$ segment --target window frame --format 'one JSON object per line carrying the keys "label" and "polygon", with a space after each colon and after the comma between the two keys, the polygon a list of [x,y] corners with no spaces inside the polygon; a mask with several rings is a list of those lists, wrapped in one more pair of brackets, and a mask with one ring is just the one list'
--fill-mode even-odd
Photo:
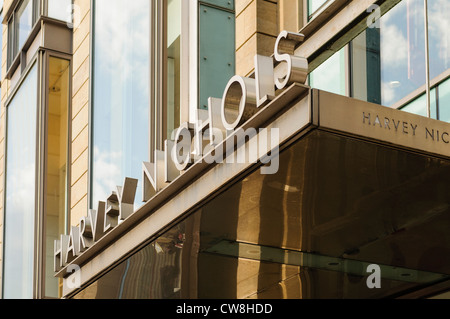
{"label": "window frame", "polygon": [[[94,172],[94,124],[94,110],[95,90],[94,86],[95,70],[95,49],[96,27],[95,29],[96,19],[96,0],[89,0],[90,8],[90,31],[91,35],[89,41],[90,41],[89,56],[89,93],[88,104],[89,108],[88,121],[88,147],[87,192],[88,210],[97,206],[93,198]],[[161,64],[157,65],[153,60],[154,54],[153,42],[162,40],[158,34],[153,34],[151,28],[160,21],[155,21],[154,12],[154,7],[162,1],[150,1],[149,23],[150,27],[150,48],[149,79],[150,77],[149,103],[147,106],[149,109],[149,120],[148,142],[149,149],[148,160],[153,161],[153,148],[162,131],[162,127],[158,127],[159,131],[157,131],[154,123],[159,123],[157,116],[161,116],[156,110],[155,105],[161,105],[161,100],[154,101],[155,98],[160,99],[160,94],[156,96],[155,92],[160,92],[160,89],[156,90],[154,88],[155,83],[151,81],[155,78],[154,74],[160,74]],[[158,29],[161,33],[160,26],[158,23]],[[156,53],[161,55],[161,52]]]}
{"label": "window frame", "polygon": [[[48,0],[31,0],[32,10],[32,26],[22,47],[16,48],[17,38],[17,32],[16,17],[17,13],[21,8],[25,0],[21,0],[13,2],[12,6],[7,12],[3,22],[5,22],[7,26],[7,38],[8,44],[7,48],[6,69],[6,79],[10,79],[21,63],[24,62],[27,51],[41,28],[41,22],[43,18],[50,20],[57,21],[61,23],[67,23],[69,22],[48,17]],[[26,66],[24,63],[21,68],[21,72],[24,72]]]}
{"label": "window frame", "polygon": [[[30,61],[17,84],[12,91],[4,105],[5,105],[5,115],[6,119],[5,130],[5,143],[4,176],[5,174],[4,185],[5,190],[3,196],[4,208],[3,206],[4,219],[3,226],[7,228],[7,221],[6,210],[7,202],[6,198],[7,190],[7,179],[6,181],[8,156],[6,153],[9,137],[8,139],[8,119],[9,107],[26,79],[27,79],[33,67],[37,67],[36,82],[37,84],[36,89],[37,93],[36,108],[36,135],[35,166],[35,209],[34,230],[33,269],[32,290],[33,298],[36,298],[36,292],[37,284],[36,280],[37,276],[36,262],[37,254],[37,235],[38,229],[37,225],[38,215],[38,198],[39,194],[38,190],[39,180],[39,174],[40,160],[38,154],[38,148],[40,143],[39,134],[41,124],[40,113],[41,93],[39,89],[39,84],[42,64],[39,56],[39,52],[37,52]],[[2,239],[3,241],[2,245],[3,250],[2,255],[2,275],[4,278],[5,262],[5,251],[4,246],[6,241],[7,245],[9,240],[5,240],[6,232],[3,231]],[[1,281],[1,295],[4,296],[4,280]]]}
{"label": "window frame", "polygon": [[[151,71],[150,86],[150,134],[154,132],[154,137],[150,136],[150,161],[154,162],[154,151],[158,149],[163,149],[167,122],[167,63],[164,62],[167,58],[167,0],[161,1],[152,1],[151,5],[150,46],[150,57]],[[192,110],[197,108],[198,95],[197,91],[198,85],[198,67],[197,63],[190,65],[195,60],[190,57],[197,57],[198,50],[197,46],[198,18],[197,20],[198,1],[193,2],[189,1],[181,1],[181,21],[180,48],[183,53],[180,57],[180,122],[194,122],[193,116],[197,114]]]}
{"label": "window frame", "polygon": [[[38,223],[37,230],[39,233],[36,238],[38,249],[41,253],[37,255],[37,280],[39,289],[36,292],[37,298],[41,299],[52,298],[45,295],[45,289],[46,283],[45,279],[46,263],[46,254],[47,216],[46,212],[47,202],[47,187],[48,181],[46,177],[48,169],[48,139],[49,109],[49,94],[48,90],[49,84],[49,74],[50,58],[55,58],[69,61],[68,109],[67,124],[67,139],[68,143],[66,153],[67,160],[66,181],[66,196],[64,230],[64,234],[68,234],[69,230],[70,208],[71,193],[70,189],[71,183],[71,172],[72,168],[71,161],[71,150],[72,132],[72,120],[70,115],[72,114],[72,102],[71,95],[73,82],[72,77],[73,59],[71,55],[47,49],[41,52],[40,56],[42,67],[39,77],[41,90],[40,109],[41,110],[40,127],[41,134],[39,148],[41,152],[39,172],[40,177],[39,184],[39,198],[40,200],[38,214]],[[51,252],[53,256],[53,249]]]}
{"label": "window frame", "polygon": [[[7,60],[7,74],[11,69],[15,68],[15,65],[19,63],[21,53],[27,45],[28,40],[25,41],[22,47],[16,47],[18,44],[18,34],[16,17],[17,13],[22,7],[22,6],[26,0],[20,0],[15,7],[8,18],[8,23],[7,21],[8,28],[7,35],[8,39]],[[38,23],[41,10],[41,2],[38,0],[30,0],[32,8],[32,24],[31,29],[27,36],[27,40],[29,38]]]}
{"label": "window frame", "polygon": [[[34,55],[28,64],[16,85],[13,89],[5,103],[6,115],[7,119],[9,106],[20,89],[21,86],[27,77],[30,71],[36,64],[37,70],[37,94],[36,143],[36,150],[35,159],[36,163],[35,192],[34,246],[33,257],[33,298],[45,299],[45,283],[46,221],[46,200],[45,196],[47,187],[47,182],[45,177],[47,172],[48,128],[48,70],[50,57],[69,60],[70,75],[72,70],[72,56],[67,54],[47,49],[40,49]],[[68,225],[70,214],[70,198],[71,196],[70,187],[71,165],[68,165],[66,173],[67,177],[67,181],[65,223],[65,233],[67,234],[69,226]],[[71,134],[72,124],[71,117],[68,115],[68,141],[71,141]],[[71,114],[72,104],[72,100],[69,93],[68,104],[68,114]],[[70,143],[67,147],[67,158],[70,162],[71,154]],[[6,123],[5,134],[5,150],[8,142],[7,128]],[[71,92],[72,84],[72,77],[69,77],[69,92]],[[6,206],[6,191],[3,195],[4,206]],[[3,231],[3,246],[5,243],[5,234]],[[2,296],[4,291],[4,283],[2,280]],[[5,167],[8,157],[6,154],[5,159]],[[3,265],[6,260],[3,256]],[[5,168],[5,177],[7,173]]]}

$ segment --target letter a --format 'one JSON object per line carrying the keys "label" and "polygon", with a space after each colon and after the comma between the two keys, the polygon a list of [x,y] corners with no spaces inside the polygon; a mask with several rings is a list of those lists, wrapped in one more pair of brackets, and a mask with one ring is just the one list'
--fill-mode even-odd
{"label": "letter a", "polygon": [[366,283],[368,288],[370,289],[377,288],[381,288],[381,271],[380,266],[375,264],[372,264],[367,267],[367,272],[372,274],[368,276]]}

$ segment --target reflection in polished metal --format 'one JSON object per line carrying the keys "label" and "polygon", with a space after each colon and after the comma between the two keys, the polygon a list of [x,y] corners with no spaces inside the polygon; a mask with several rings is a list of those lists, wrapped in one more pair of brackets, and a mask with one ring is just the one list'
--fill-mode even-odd
{"label": "reflection in polished metal", "polygon": [[54,247],[54,271],[57,272],[61,270],[64,267],[65,263],[64,259],[66,254],[65,252],[66,252],[69,240],[69,236],[67,235],[60,235],[60,240],[55,240]]}
{"label": "reflection in polished metal", "polygon": [[221,114],[223,126],[225,127],[227,131],[231,131],[240,126],[249,119],[257,112],[256,95],[256,84],[255,79],[240,77],[242,76],[233,76],[228,83],[225,89],[222,101]]}
{"label": "reflection in polished metal", "polygon": [[134,212],[134,201],[137,187],[138,179],[126,178],[125,179],[123,187],[121,186],[117,186],[117,192],[113,192],[108,198],[106,202],[106,208],[104,224],[104,231],[105,233],[109,231],[120,223]]}
{"label": "reflection in polished metal", "polygon": [[213,146],[217,146],[223,141],[223,137],[226,136],[226,129],[223,125],[221,115],[221,111],[222,103],[221,99],[209,97],[208,102],[209,124],[210,140],[210,144]]}
{"label": "reflection in polished metal", "polygon": [[274,57],[276,61],[286,65],[275,70],[275,84],[278,89],[282,89],[296,82],[299,83],[305,83],[308,73],[308,60],[303,57],[296,56],[294,52],[296,48],[304,39],[304,35],[286,31],[282,31],[276,40]]}
{"label": "reflection in polished metal", "polygon": [[94,242],[93,239],[93,228],[91,222],[92,221],[85,216],[83,216],[80,220],[79,229],[80,227],[79,246],[80,252],[84,252],[87,249],[92,246]]}
{"label": "reflection in polished metal", "polygon": [[274,75],[274,62],[272,58],[260,55],[256,55],[254,59],[255,70],[256,88],[256,92],[257,106],[259,107],[263,106],[275,98]]}
{"label": "reflection in polished metal", "polygon": [[[92,238],[94,242],[99,240],[104,234],[104,220],[105,216],[106,204],[104,201],[99,201],[97,206],[97,210],[90,209],[88,212],[88,219],[91,225],[92,231]],[[90,233],[88,233],[84,235],[89,238]]]}
{"label": "reflection in polished metal", "polygon": [[[325,256],[317,254],[258,245],[240,242],[233,242],[224,240],[205,250],[205,252],[255,260],[272,262],[282,264],[341,272],[361,277],[368,277],[367,270],[372,263],[355,260]],[[379,265],[381,277],[383,279],[402,281],[412,283],[428,283],[450,278],[450,275],[442,274],[386,265]]]}
{"label": "reflection in polished metal", "polygon": [[[191,146],[192,148],[192,139],[194,128],[194,126],[186,122],[181,124],[179,128],[175,131],[174,138],[174,145],[170,154],[173,161],[176,167],[179,171],[183,171],[189,168],[192,163]],[[158,166],[162,168],[164,167],[160,162]],[[155,161],[155,166],[157,163]]]}
{"label": "reflection in polished metal", "polygon": [[72,262],[76,257],[79,254],[80,250],[79,244],[80,242],[79,238],[80,234],[79,229],[78,227],[74,227],[72,226],[71,228],[69,237],[67,245],[67,251],[66,251],[64,260],[66,264]]}

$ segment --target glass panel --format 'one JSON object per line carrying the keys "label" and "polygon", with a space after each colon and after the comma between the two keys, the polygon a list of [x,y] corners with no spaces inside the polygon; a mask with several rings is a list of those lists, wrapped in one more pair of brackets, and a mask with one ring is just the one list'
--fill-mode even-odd
{"label": "glass panel", "polygon": [[19,10],[17,11],[15,19],[16,19],[16,32],[17,38],[15,42],[16,46],[15,51],[15,55],[21,49],[27,39],[30,32],[31,32],[33,21],[33,9],[32,7],[33,1],[29,0],[25,0],[22,4]]}
{"label": "glass panel", "polygon": [[72,10],[71,6],[72,4],[72,0],[48,0],[48,16],[52,18],[53,18],[67,22],[71,22],[71,14]]}
{"label": "glass panel", "polygon": [[346,82],[345,65],[346,67],[345,58],[345,53],[344,48],[332,56],[313,71],[309,75],[309,82],[311,87],[342,95],[346,95]]}
{"label": "glass panel", "polygon": [[200,5],[199,8],[199,107],[202,109],[207,109],[208,101],[208,97],[222,97],[223,91],[229,80],[235,73],[235,17],[233,13],[216,8]]}
{"label": "glass panel", "polygon": [[379,21],[380,29],[370,28],[362,33],[351,42],[352,52],[352,93],[354,97],[387,106],[391,106],[425,84],[425,53],[423,0],[406,0],[401,2],[384,15]]}
{"label": "glass panel", "polygon": [[[411,113],[427,117],[426,102],[426,97],[425,93],[402,108],[401,110]],[[436,93],[436,89],[432,89],[430,93],[430,99],[431,105],[430,103],[431,113],[431,118],[436,119],[437,119]]]}
{"label": "glass panel", "polygon": [[34,245],[36,174],[36,147],[37,95],[37,68],[35,63],[13,99],[7,108],[7,146],[5,219],[4,264],[4,298],[32,298]]}
{"label": "glass panel", "polygon": [[430,78],[432,79],[439,75],[450,68],[450,18],[449,20],[450,12],[450,1],[446,0],[433,0],[428,2],[428,11],[429,33],[430,66]]}
{"label": "glass panel", "polygon": [[439,85],[438,90],[439,112],[439,119],[446,122],[450,122],[450,79],[447,79],[447,80]]}
{"label": "glass panel", "polygon": [[308,15],[311,15],[321,7],[324,3],[328,1],[329,0],[308,0]]}
{"label": "glass panel", "polygon": [[352,92],[352,96],[358,99],[378,104],[381,104],[381,71],[380,48],[380,31],[376,28],[368,29],[353,40],[350,45],[351,51],[351,66],[352,74],[351,78]]}
{"label": "glass panel", "polygon": [[[149,83],[150,75],[149,66],[150,14],[149,1],[143,0],[124,1],[120,0],[96,0],[95,6],[94,54],[93,63],[93,125],[92,170],[92,192],[91,203],[94,207],[97,201],[105,199],[118,185],[122,185],[125,177],[141,179],[142,171],[142,161],[149,161]],[[136,203],[141,203],[142,185],[141,181],[138,186]]]}
{"label": "glass panel", "polygon": [[180,124],[180,105],[181,101],[180,97],[181,75],[180,77],[181,65],[180,60],[181,48],[180,44],[181,36],[181,0],[168,0],[167,3],[167,81],[167,130],[162,140],[169,138],[174,129],[178,128]]}
{"label": "glass panel", "polygon": [[[295,143],[280,154],[280,170],[274,175],[262,175],[259,169],[251,172],[203,205],[191,215],[135,254],[121,263],[79,294],[75,298],[117,298],[250,299],[381,298],[403,293],[450,278],[450,260],[442,255],[450,249],[449,217],[450,209],[450,162],[445,160],[326,132],[316,130]],[[381,267],[380,289],[369,289],[367,266],[374,263]]]}
{"label": "glass panel", "polygon": [[[14,58],[14,45],[7,45],[7,69],[10,67]],[[13,38],[14,30],[13,26],[14,24],[13,19],[10,19],[8,23],[8,36],[7,43],[13,43]]]}
{"label": "glass panel", "polygon": [[234,10],[235,6],[235,0],[204,0],[203,3],[208,3],[213,5],[214,6],[224,8],[231,10]]}
{"label": "glass panel", "polygon": [[46,263],[45,274],[46,278],[45,293],[47,297],[59,297],[58,279],[54,277],[53,264],[53,248],[54,240],[57,240],[60,234],[66,234],[65,227],[67,208],[67,160],[68,122],[69,80],[69,61],[51,57],[49,58],[48,119],[47,151],[46,188],[46,207],[45,211],[46,215]]}

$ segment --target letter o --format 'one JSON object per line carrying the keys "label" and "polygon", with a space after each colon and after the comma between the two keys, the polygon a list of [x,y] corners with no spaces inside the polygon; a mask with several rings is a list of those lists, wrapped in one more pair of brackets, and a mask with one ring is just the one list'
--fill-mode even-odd
{"label": "letter o", "polygon": [[256,84],[255,79],[240,77],[242,76],[234,76],[229,81],[224,92],[221,107],[221,116],[223,125],[227,131],[233,130],[249,119],[258,111],[256,97]]}

